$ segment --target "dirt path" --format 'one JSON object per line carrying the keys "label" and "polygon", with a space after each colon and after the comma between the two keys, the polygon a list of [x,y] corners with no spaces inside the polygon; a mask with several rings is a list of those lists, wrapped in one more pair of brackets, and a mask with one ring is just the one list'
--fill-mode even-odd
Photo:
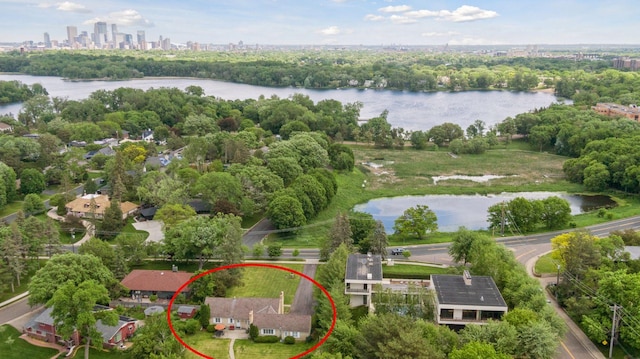
{"label": "dirt path", "polygon": [[[314,302],[313,297],[313,283],[310,281],[303,278],[299,283],[290,311],[291,314],[300,314],[313,315],[314,312],[313,307]],[[305,264],[302,272],[311,278],[314,278],[318,264]]]}

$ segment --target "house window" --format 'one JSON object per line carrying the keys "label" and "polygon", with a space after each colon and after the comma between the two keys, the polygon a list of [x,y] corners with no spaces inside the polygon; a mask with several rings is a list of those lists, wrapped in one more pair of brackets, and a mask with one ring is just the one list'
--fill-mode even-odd
{"label": "house window", "polygon": [[229,322],[230,324],[234,323],[234,322],[233,318],[229,318]]}
{"label": "house window", "polygon": [[291,335],[292,336],[297,339],[301,338],[300,337],[300,332],[292,332]]}
{"label": "house window", "polygon": [[222,322],[221,318],[217,317],[218,318],[214,318],[213,322],[216,323],[222,323]]}
{"label": "house window", "polygon": [[262,329],[262,334],[265,335],[273,335],[275,334],[275,330],[273,329]]}
{"label": "house window", "polygon": [[465,320],[476,320],[477,316],[477,311],[475,310],[463,310],[462,313],[462,319]]}
{"label": "house window", "polygon": [[454,315],[454,310],[452,309],[441,309],[440,314],[440,318],[443,319],[453,319]]}

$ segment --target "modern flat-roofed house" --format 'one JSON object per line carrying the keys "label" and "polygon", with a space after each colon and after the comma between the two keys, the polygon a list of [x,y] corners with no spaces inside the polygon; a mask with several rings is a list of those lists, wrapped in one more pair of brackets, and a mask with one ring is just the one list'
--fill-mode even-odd
{"label": "modern flat-roofed house", "polygon": [[368,254],[350,254],[347,260],[345,279],[345,294],[349,295],[350,299],[350,306],[353,307],[364,305],[371,307],[371,298],[374,285],[383,283],[381,256]]}
{"label": "modern flat-roofed house", "polygon": [[[157,295],[158,299],[171,299],[175,293],[183,285],[188,282],[193,275],[192,273],[177,271],[149,270],[133,270],[120,282],[123,286],[130,290],[130,295],[135,299],[139,296],[145,298],[153,295]],[[181,291],[186,297],[189,293],[189,290],[187,286]]]}
{"label": "modern flat-roofed house", "polygon": [[[107,195],[92,194],[88,194],[83,196],[79,197],[65,205],[68,214],[83,218],[92,218],[93,215],[97,219],[103,219],[105,210],[109,207],[111,203]],[[130,215],[136,212],[139,206],[131,202],[123,202],[119,204],[123,215],[123,219],[125,219]]]}
{"label": "modern flat-roofed house", "polygon": [[212,324],[224,324],[229,330],[242,329],[248,329],[251,323],[258,327],[260,335],[274,335],[278,336],[282,339],[287,336],[291,336],[297,339],[303,339],[310,335],[311,329],[311,316],[298,314],[284,314],[284,294],[282,291],[279,298],[229,298],[207,297],[204,303],[210,306],[210,320]]}
{"label": "modern flat-roofed house", "polygon": [[437,323],[453,326],[463,326],[467,324],[484,324],[490,319],[500,319],[509,310],[493,279],[489,276],[472,276],[465,270],[463,275],[432,275],[430,289],[435,290],[436,310]]}

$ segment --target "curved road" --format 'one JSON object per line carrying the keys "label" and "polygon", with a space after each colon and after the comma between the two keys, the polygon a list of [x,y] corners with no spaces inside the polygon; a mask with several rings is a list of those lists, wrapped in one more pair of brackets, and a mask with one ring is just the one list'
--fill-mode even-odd
{"label": "curved road", "polygon": [[[562,233],[570,232],[574,230],[559,231],[527,236],[520,236],[500,238],[496,240],[513,250],[518,261],[523,264],[532,263],[534,259],[551,250],[550,239]],[[448,244],[428,244],[426,245],[405,246],[412,252],[411,259],[415,261],[446,264],[453,264],[448,254]],[[586,347],[589,343],[583,343],[579,337],[579,333],[569,330],[562,343],[557,356],[558,359],[594,358],[604,358],[604,356],[594,356]],[[607,236],[611,232],[617,230],[632,229],[636,230],[640,228],[640,216],[636,216],[592,226],[585,228],[595,235],[601,237]],[[0,309],[0,326],[23,316],[36,309],[27,305],[27,297]],[[272,230],[271,224],[267,221],[261,221],[243,236],[243,243],[251,247]],[[319,249],[300,249],[298,258],[317,259],[319,255]],[[283,251],[283,257],[292,257],[292,250],[287,249]]]}

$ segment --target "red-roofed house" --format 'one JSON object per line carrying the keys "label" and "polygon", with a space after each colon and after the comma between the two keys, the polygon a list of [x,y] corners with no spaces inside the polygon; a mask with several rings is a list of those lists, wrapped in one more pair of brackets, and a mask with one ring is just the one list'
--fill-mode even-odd
{"label": "red-roofed house", "polygon": [[[183,285],[188,282],[194,273],[175,271],[153,270],[132,270],[120,283],[131,291],[132,298],[139,294],[141,298],[156,295],[160,299],[171,299],[177,290]],[[189,290],[188,287],[182,289],[182,292],[186,297],[189,293]]]}

